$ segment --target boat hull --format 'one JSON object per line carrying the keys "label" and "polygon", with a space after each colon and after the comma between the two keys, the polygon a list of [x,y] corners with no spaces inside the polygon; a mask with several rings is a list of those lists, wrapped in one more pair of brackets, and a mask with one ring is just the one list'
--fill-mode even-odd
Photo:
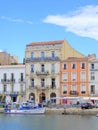
{"label": "boat hull", "polygon": [[21,110],[9,109],[5,109],[4,113],[5,111],[5,114],[31,114],[29,115],[33,114],[31,115],[38,114],[44,114],[45,112],[45,108],[43,107],[44,108],[39,108],[26,110]]}

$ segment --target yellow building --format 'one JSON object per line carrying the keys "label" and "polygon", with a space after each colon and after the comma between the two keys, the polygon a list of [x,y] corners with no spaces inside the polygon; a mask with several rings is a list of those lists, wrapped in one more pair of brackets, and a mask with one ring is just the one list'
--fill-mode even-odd
{"label": "yellow building", "polygon": [[[84,57],[84,55],[83,55],[74,49],[69,45],[67,41],[63,40],[59,40],[57,41],[39,42],[35,42],[31,43],[26,46],[25,55],[26,78],[26,91],[27,99],[32,99],[37,101],[41,103],[44,101],[42,100],[49,100],[54,97],[59,97],[60,95],[60,71],[61,73],[60,67],[61,61],[73,56],[78,57]],[[56,104],[60,102],[55,100]]]}

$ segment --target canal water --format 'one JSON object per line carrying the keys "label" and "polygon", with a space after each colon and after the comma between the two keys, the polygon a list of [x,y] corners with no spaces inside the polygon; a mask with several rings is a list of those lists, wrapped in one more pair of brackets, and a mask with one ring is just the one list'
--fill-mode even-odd
{"label": "canal water", "polygon": [[10,115],[0,114],[0,130],[98,130],[98,116],[97,118],[94,114],[94,116],[84,115]]}

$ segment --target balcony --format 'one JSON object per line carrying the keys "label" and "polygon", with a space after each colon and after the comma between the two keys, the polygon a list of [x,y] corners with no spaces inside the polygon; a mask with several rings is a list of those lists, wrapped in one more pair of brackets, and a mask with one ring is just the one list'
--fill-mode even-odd
{"label": "balcony", "polygon": [[36,70],[36,74],[37,76],[44,75],[48,75],[49,73],[49,71],[43,71],[45,72],[37,71]]}
{"label": "balcony", "polygon": [[10,80],[8,79],[1,79],[1,83],[7,83],[5,84],[10,83]]}
{"label": "balcony", "polygon": [[92,68],[91,66],[90,71],[98,71],[98,68]]}
{"label": "balcony", "polygon": [[26,63],[34,61],[33,62],[48,61],[60,61],[60,58],[57,56],[54,57],[42,57],[44,58],[40,57],[36,57],[32,58],[33,57],[29,58],[26,58]]}
{"label": "balcony", "polygon": [[1,83],[6,84],[11,83],[15,83],[15,79],[1,79]]}
{"label": "balcony", "polygon": [[19,83],[25,83],[25,79],[19,79]]}
{"label": "balcony", "polygon": [[86,91],[81,91],[81,94],[86,94]]}
{"label": "balcony", "polygon": [[33,90],[31,89],[37,89],[37,86],[29,86],[29,89]]}
{"label": "balcony", "polygon": [[78,92],[73,90],[71,90],[69,94],[72,96],[77,96],[78,94]]}
{"label": "balcony", "polygon": [[15,83],[15,79],[10,79],[9,82],[11,83]]}
{"label": "balcony", "polygon": [[56,85],[54,84],[49,87],[52,89],[56,89]]}
{"label": "balcony", "polygon": [[63,91],[63,94],[67,94],[67,91]]}
{"label": "balcony", "polygon": [[40,90],[38,91],[43,90],[48,90],[49,88],[49,86],[48,85],[40,86],[41,85],[37,86],[37,90]]}

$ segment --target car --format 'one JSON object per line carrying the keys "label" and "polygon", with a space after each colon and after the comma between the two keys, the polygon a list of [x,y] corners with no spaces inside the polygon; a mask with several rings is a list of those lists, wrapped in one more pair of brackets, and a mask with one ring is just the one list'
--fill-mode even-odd
{"label": "car", "polygon": [[92,109],[93,107],[94,106],[90,103],[82,103],[81,105],[81,109]]}
{"label": "car", "polygon": [[95,102],[95,107],[98,108],[98,102]]}

